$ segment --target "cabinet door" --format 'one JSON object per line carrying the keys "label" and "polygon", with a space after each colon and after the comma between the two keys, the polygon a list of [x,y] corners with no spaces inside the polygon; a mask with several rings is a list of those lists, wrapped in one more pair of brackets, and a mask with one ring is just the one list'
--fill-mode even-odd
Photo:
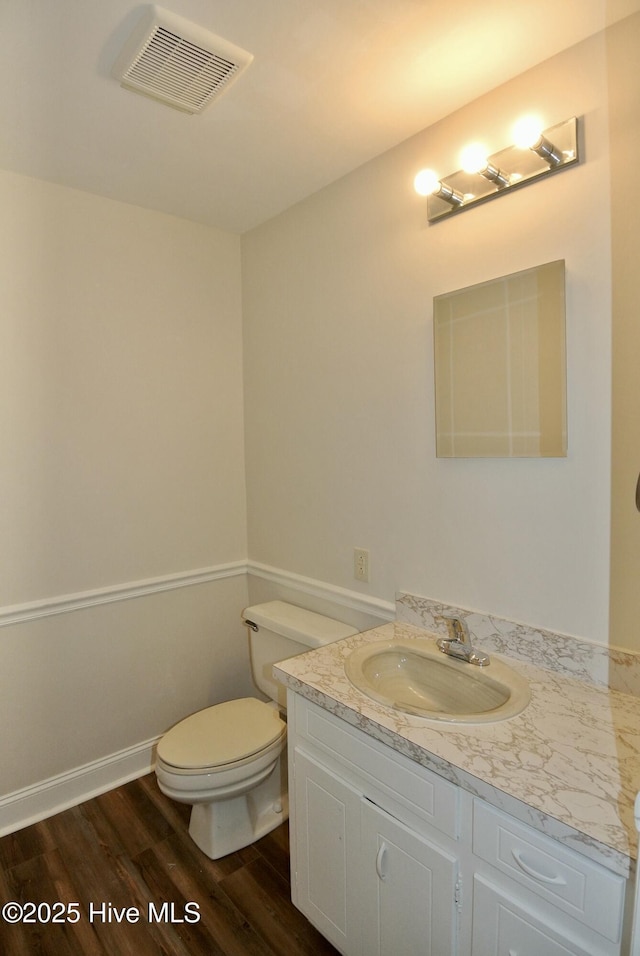
{"label": "cabinet door", "polygon": [[457,907],[456,902],[457,860],[444,850],[416,833],[370,802],[363,799],[362,806],[363,952],[368,956],[450,956],[455,952],[457,932]]}
{"label": "cabinet door", "polygon": [[549,908],[541,906],[536,910],[524,906],[502,890],[477,875],[474,882],[473,927],[472,956],[594,956],[613,952],[609,944],[596,942],[596,936],[587,928],[586,933],[594,941],[585,948],[576,940],[577,930],[549,919]]}
{"label": "cabinet door", "polygon": [[295,748],[294,802],[291,820],[295,829],[292,882],[295,904],[327,939],[346,956],[358,956],[361,952],[359,883],[360,819],[361,795],[343,781],[303,752]]}

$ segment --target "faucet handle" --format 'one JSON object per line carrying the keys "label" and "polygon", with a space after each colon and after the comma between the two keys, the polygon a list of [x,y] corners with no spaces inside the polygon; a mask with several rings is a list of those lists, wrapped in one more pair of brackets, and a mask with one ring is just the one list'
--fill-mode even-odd
{"label": "faucet handle", "polygon": [[437,644],[441,651],[446,654],[480,666],[487,666],[490,662],[490,657],[476,651],[473,647],[466,620],[455,617],[442,617],[446,622],[449,634],[448,638],[441,638],[437,640]]}
{"label": "faucet handle", "polygon": [[444,619],[446,622],[449,634],[449,639],[465,645],[471,643],[468,627],[465,620],[455,617],[445,617]]}

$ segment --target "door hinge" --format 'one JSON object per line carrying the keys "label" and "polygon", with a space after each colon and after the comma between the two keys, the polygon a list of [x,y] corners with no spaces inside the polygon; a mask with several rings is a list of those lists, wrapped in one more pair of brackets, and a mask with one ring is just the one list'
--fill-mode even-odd
{"label": "door hinge", "polygon": [[456,907],[460,911],[462,907],[462,900],[463,896],[462,887],[462,882],[461,878],[458,878],[455,884],[454,895],[454,899]]}

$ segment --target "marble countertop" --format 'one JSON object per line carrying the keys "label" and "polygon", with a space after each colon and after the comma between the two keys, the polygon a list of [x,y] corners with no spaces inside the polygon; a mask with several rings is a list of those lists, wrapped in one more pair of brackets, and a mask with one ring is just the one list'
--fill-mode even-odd
{"label": "marble countertop", "polygon": [[406,756],[624,876],[628,876],[638,848],[633,812],[635,797],[640,788],[640,696],[613,690],[505,654],[496,655],[529,681],[532,701],[521,714],[500,722],[480,724],[455,724],[406,715],[374,701],[352,686],[344,672],[344,662],[349,653],[366,642],[429,637],[435,641],[436,635],[412,624],[395,621],[279,663],[273,672],[286,686]]}

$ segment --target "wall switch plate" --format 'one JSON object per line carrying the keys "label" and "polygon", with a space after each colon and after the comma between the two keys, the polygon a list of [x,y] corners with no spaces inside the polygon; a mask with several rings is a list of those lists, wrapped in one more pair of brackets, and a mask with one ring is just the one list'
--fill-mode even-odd
{"label": "wall switch plate", "polygon": [[369,553],[368,549],[354,548],[354,575],[355,579],[364,582],[369,582]]}

